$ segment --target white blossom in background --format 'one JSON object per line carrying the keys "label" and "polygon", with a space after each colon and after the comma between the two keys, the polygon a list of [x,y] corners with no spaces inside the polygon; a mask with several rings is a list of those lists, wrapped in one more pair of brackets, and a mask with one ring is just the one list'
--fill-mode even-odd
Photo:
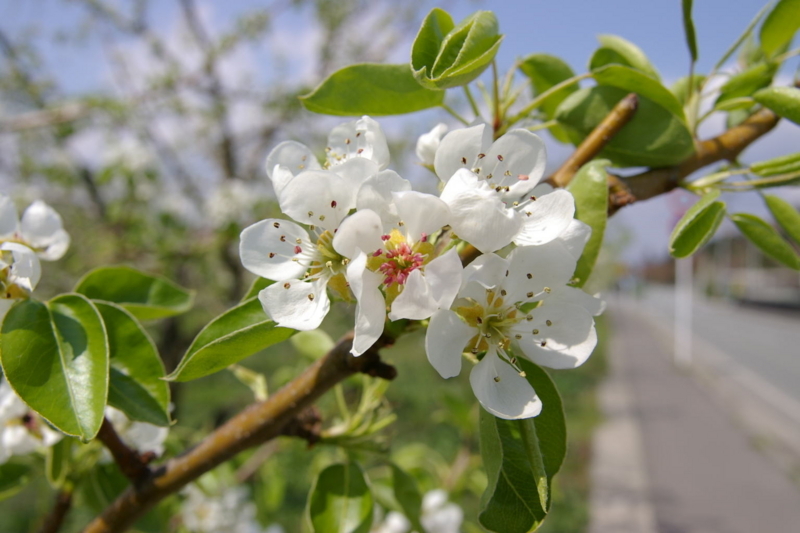
{"label": "white blossom in background", "polygon": [[48,261],[54,261],[60,259],[66,252],[70,243],[69,234],[64,230],[62,220],[59,214],[43,201],[36,201],[26,208],[20,220],[13,202],[8,196],[0,194],[0,242],[14,242],[23,244],[35,251],[39,258]]}
{"label": "white blossom in background", "polygon": [[157,456],[162,456],[164,452],[164,444],[169,432],[169,428],[137,421],[132,421],[121,411],[112,407],[107,406],[105,410],[105,416],[110,421],[123,443],[140,453],[152,452]]}
{"label": "white blossom in background", "polygon": [[283,528],[276,524],[263,528],[256,520],[256,506],[249,498],[248,492],[245,488],[240,486],[226,487],[220,494],[210,495],[194,484],[186,487],[182,492],[186,496],[181,509],[181,517],[183,525],[192,533],[283,533]]}
{"label": "white blossom in background", "polygon": [[352,354],[359,355],[368,349],[381,335],[389,306],[388,316],[391,320],[406,319],[420,320],[430,317],[437,309],[449,307],[458,291],[462,269],[460,259],[454,248],[438,256],[429,237],[448,223],[449,209],[438,197],[410,190],[411,184],[392,171],[384,171],[365,181],[358,193],[356,204],[359,211],[344,220],[333,240],[333,247],[339,253],[352,260],[347,267],[346,278],[358,302]]}
{"label": "white blossom in background", "polygon": [[4,379],[0,378],[0,464],[5,463],[11,456],[28,454],[34,452],[43,450],[59,441],[62,437],[61,433],[53,429],[23,402]]}
{"label": "white blossom in background", "polygon": [[[464,515],[462,508],[456,504],[448,501],[448,493],[440,488],[427,492],[423,497],[420,521],[427,533],[460,533]],[[392,510],[386,516],[383,521],[373,527],[370,533],[420,533],[412,529],[412,523],[402,514]]]}
{"label": "white blossom in background", "polygon": [[579,253],[575,246],[582,249],[581,234],[576,232],[577,237],[569,241],[557,239],[543,245],[518,247],[505,258],[492,254],[483,254],[465,268],[462,285],[452,309],[437,311],[431,319],[426,336],[426,351],[430,362],[443,377],[448,378],[460,374],[462,353],[483,354],[482,359],[471,369],[470,382],[476,396],[485,409],[501,419],[520,419],[538,415],[542,407],[541,402],[517,363],[516,354],[526,357],[537,364],[556,369],[574,368],[582,364],[592,353],[597,341],[593,315],[602,312],[602,302],[577,289],[567,285],[574,271]]}
{"label": "white blossom in background", "polygon": [[205,210],[213,227],[220,228],[232,223],[237,223],[241,224],[252,220],[252,213],[255,207],[267,197],[267,191],[261,183],[240,180],[236,179],[223,181],[205,201]]}
{"label": "white blossom in background", "polygon": [[416,146],[416,155],[424,165],[434,166],[435,154],[439,147],[442,138],[449,128],[445,123],[439,123],[429,132],[424,134],[419,137]]}

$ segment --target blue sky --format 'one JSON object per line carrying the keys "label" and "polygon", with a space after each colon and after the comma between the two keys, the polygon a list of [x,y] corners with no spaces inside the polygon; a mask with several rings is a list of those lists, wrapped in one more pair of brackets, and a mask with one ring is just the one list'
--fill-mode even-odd
{"label": "blue sky", "polygon": [[[540,0],[452,1],[428,3],[444,7],[458,20],[478,9],[494,10],[506,37],[497,59],[501,70],[509,68],[516,58],[535,52],[545,52],[563,57],[578,72],[583,72],[597,43],[596,35],[607,33],[619,35],[640,46],[660,72],[667,84],[688,73],[688,53],[683,35],[679,0],[563,0],[559,2]],[[313,71],[315,59],[312,52],[319,33],[308,12],[288,9],[282,12],[273,22],[276,33],[272,40],[249,48],[246,54],[234,58],[242,65],[232,65],[233,70],[254,68],[254,81],[265,86],[278,77],[302,77]],[[705,72],[712,66],[765,4],[763,0],[700,0],[695,2],[694,16],[700,51],[697,72]],[[67,93],[113,90],[109,71],[105,63],[102,35],[93,34],[76,46],[56,40],[45,41],[42,51],[46,65],[61,80]],[[691,204],[691,195],[685,194],[681,200],[659,199],[624,209],[615,219],[616,228],[627,225],[634,228],[634,244],[626,254],[634,261],[666,254],[667,238],[678,209]],[[60,29],[74,29],[83,19],[82,10],[72,3],[55,0],[0,0],[0,26],[12,35],[19,35],[36,24],[45,35]],[[262,0],[196,0],[212,30],[223,31],[244,11],[269,5]],[[743,159],[751,161],[800,150],[800,128],[787,122],[767,141],[754,144]],[[453,122],[442,111],[428,111],[400,121],[387,120],[387,130],[418,135],[440,120]],[[177,1],[153,0],[150,21],[160,31],[177,33],[179,13]],[[764,215],[760,200],[753,194],[727,198],[733,210],[753,210]],[[569,152],[569,148],[550,142],[550,169],[555,168]],[[782,78],[787,84],[798,67],[798,58],[793,58],[783,69]],[[393,54],[394,61],[406,61],[412,35]]]}

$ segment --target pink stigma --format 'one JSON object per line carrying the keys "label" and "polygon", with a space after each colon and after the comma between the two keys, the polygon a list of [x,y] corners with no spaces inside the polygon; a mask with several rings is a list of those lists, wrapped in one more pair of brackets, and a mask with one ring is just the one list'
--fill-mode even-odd
{"label": "pink stigma", "polygon": [[406,243],[402,243],[394,249],[386,252],[385,257],[390,260],[380,265],[379,270],[385,275],[384,284],[388,286],[394,283],[401,284],[405,284],[411,272],[420,268],[424,261],[422,254],[413,252],[410,246]]}

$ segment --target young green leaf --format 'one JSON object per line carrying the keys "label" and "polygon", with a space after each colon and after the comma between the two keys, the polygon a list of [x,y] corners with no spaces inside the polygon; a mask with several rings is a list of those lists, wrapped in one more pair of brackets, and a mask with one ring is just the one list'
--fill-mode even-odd
{"label": "young green leaf", "polygon": [[188,381],[209,375],[224,369],[229,366],[272,345],[289,338],[295,331],[290,329],[278,327],[266,315],[257,297],[246,301],[227,311],[210,322],[197,336],[173,373],[166,378],[171,381]]}
{"label": "young green leaf", "polygon": [[761,44],[761,48],[768,57],[774,56],[779,50],[790,42],[797,31],[800,27],[800,0],[780,0],[775,6],[766,18],[761,28],[759,36]]}
{"label": "young green leaf", "polygon": [[575,276],[578,280],[577,286],[583,286],[590,276],[602,245],[607,218],[608,208],[608,177],[605,168],[610,162],[606,160],[595,160],[583,166],[569,184],[568,189],[574,196],[576,209],[575,218],[589,225],[592,229],[591,237],[584,248],[583,253],[576,267]]}
{"label": "young green leaf", "polygon": [[147,274],[126,266],[98,268],[88,273],[78,283],[74,291],[91,299],[106,301],[120,305],[140,320],[158,319],[180,314],[189,310],[193,302],[193,292],[183,288],[160,276]]}
{"label": "young green leaf", "polygon": [[670,239],[670,253],[673,257],[682,258],[692,255],[710,239],[716,231],[725,216],[725,204],[717,200],[720,194],[719,190],[713,190],[702,197],[691,207],[687,211],[678,222],[672,232]]}
{"label": "young green leaf", "polygon": [[335,343],[331,337],[324,330],[318,329],[309,331],[301,331],[291,337],[291,343],[295,349],[303,355],[312,359],[318,359],[322,357],[334,347]]}
{"label": "young green leaf", "polygon": [[696,39],[696,34],[694,24],[692,18],[692,0],[682,0],[682,10],[684,31],[692,62],[696,62],[698,58],[698,51]]}
{"label": "young green leaf", "polygon": [[58,489],[63,486],[70,469],[71,453],[72,447],[74,440],[69,437],[64,437],[53,445],[47,448],[45,473],[48,481],[53,488]]}
{"label": "young green leaf", "polygon": [[629,92],[634,92],[643,97],[647,98],[685,121],[683,107],[674,94],[657,80],[633,68],[621,65],[611,64],[593,70],[592,75],[599,84],[616,87]]}
{"label": "young green leaf", "polygon": [[800,152],[790,154],[759,162],[752,164],[750,168],[752,172],[762,177],[766,177],[792,173],[800,171]]}
{"label": "young green leaf", "polygon": [[126,414],[129,419],[165,427],[170,425],[170,418],[168,409],[170,398],[169,386],[164,380],[165,370],[155,344],[133,315],[119,305],[99,301],[95,303],[103,319],[108,337],[110,356],[110,378],[108,403]]}
{"label": "young green leaf", "polygon": [[674,94],[682,106],[686,104],[691,93],[694,93],[698,91],[701,85],[705,80],[707,76],[700,74],[694,74],[691,79],[692,84],[690,86],[690,76],[685,76],[680,78],[670,87],[670,91]]}
{"label": "young green leaf", "polygon": [[750,110],[756,103],[754,99],[750,97],[738,97],[736,98],[727,99],[720,102],[714,106],[714,111],[728,112],[738,110]]}
{"label": "young green leaf", "polygon": [[368,533],[372,525],[373,501],[371,492],[361,469],[356,463],[349,462],[341,464],[334,464],[324,469],[319,475],[309,497],[308,511],[310,520],[314,533]]}
{"label": "young green leaf", "polygon": [[[520,65],[520,70],[530,79],[534,97],[548,90],[554,86],[576,75],[568,64],[559,58],[548,54],[532,54],[523,59]],[[548,119],[552,119],[559,104],[571,94],[578,90],[578,84],[573,84],[558,90],[541,103],[539,108]],[[548,131],[560,142],[569,142],[569,138],[560,126],[555,126]]]}
{"label": "young green leaf", "polygon": [[610,64],[617,64],[627,66],[640,71],[657,80],[661,78],[644,53],[639,47],[623,38],[615,35],[599,35],[598,39],[601,45],[594,53],[589,62],[589,70],[593,71],[603,66]]}
{"label": "young green leaf", "polygon": [[764,199],[771,213],[777,222],[783,229],[796,243],[800,244],[800,213],[787,201],[779,197],[772,195],[764,195]]}
{"label": "young green leaf", "polygon": [[790,268],[800,271],[800,258],[789,243],[783,239],[780,235],[770,224],[756,216],[748,213],[732,214],[731,219],[742,233],[763,252],[770,257]]}
{"label": "young green leaf", "polygon": [[408,64],[379,64],[365,63],[348,66],[333,73],[309,94],[301,97],[301,102],[306,109],[317,113],[342,116],[368,115],[379,116],[410,113],[441,105],[444,100],[444,91],[429,89],[421,86],[416,80]]}
{"label": "young green leaf", "polygon": [[439,8],[434,8],[425,18],[412,45],[411,58],[411,67],[414,72],[419,72],[424,76],[430,75],[433,65],[436,61],[445,38],[451,32],[455,26],[453,19],[447,12]]}
{"label": "young green leaf", "polygon": [[[615,164],[623,166],[669,166],[678,164],[694,153],[694,141],[691,133],[682,119],[649,99],[642,97],[635,115],[608,144],[600,155],[609,159]],[[602,121],[619,101],[629,93],[625,90],[609,86],[598,86],[579,90],[571,95],[560,104],[556,113],[556,118],[569,134],[572,142],[578,144]]]}
{"label": "young green leaf", "polygon": [[46,303],[30,300],[21,302],[10,309],[3,322],[0,338],[0,356],[6,379],[22,400],[62,432],[88,441],[97,434],[103,419],[108,391],[109,351],[105,329],[99,313],[94,305],[82,295],[66,293]]}
{"label": "young green leaf", "polygon": [[480,435],[481,453],[489,482],[488,486],[482,497],[479,518],[481,525],[488,530],[497,533],[526,533],[539,526],[549,511],[552,478],[560,468],[566,453],[566,427],[561,400],[552,381],[544,370],[529,361],[520,358],[519,362],[527,378],[542,401],[543,409],[537,417],[523,420],[506,420],[497,418],[480,409]]}
{"label": "young green leaf", "polygon": [[750,97],[757,91],[769,85],[777,71],[778,66],[770,63],[760,63],[746,70],[732,76],[728,80],[720,89],[720,94],[715,103],[716,106],[727,100],[744,97]]}
{"label": "young green leaf", "polygon": [[7,462],[0,465],[0,501],[10,498],[20,492],[27,484],[30,480],[31,466],[26,464],[14,462]]}
{"label": "young green leaf", "polygon": [[240,302],[243,302],[258,295],[260,291],[269,286],[276,282],[275,281],[260,277],[257,277],[253,282],[245,295]]}
{"label": "young green leaf", "polygon": [[404,515],[409,519],[414,529],[420,532],[424,530],[420,520],[422,504],[422,496],[420,492],[415,479],[392,462],[391,466],[392,472],[392,480],[394,495],[402,510]]}
{"label": "young green leaf", "polygon": [[800,89],[792,87],[770,87],[757,91],[753,96],[755,101],[768,108],[780,116],[800,125]]}

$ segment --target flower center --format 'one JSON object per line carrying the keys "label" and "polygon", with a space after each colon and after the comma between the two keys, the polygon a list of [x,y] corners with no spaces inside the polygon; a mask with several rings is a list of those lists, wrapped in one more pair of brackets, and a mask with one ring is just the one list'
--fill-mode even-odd
{"label": "flower center", "polygon": [[379,266],[379,270],[385,275],[384,284],[389,285],[395,283],[403,285],[413,271],[419,269],[424,264],[424,258],[422,254],[413,250],[408,244],[404,242],[392,250],[387,251],[383,256],[388,260]]}

